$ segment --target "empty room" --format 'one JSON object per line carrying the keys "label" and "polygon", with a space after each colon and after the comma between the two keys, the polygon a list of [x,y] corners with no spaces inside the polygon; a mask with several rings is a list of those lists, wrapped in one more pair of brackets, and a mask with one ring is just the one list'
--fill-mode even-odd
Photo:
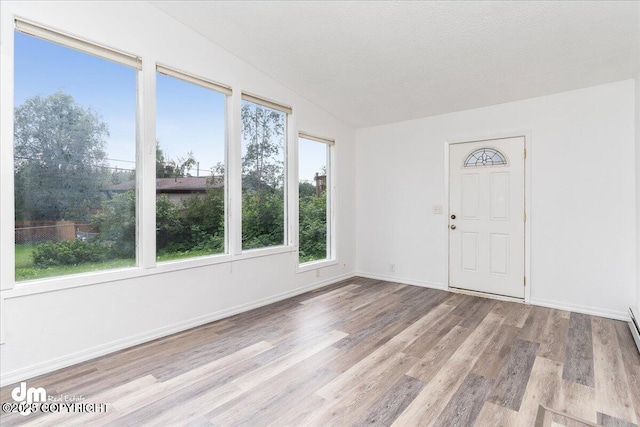
{"label": "empty room", "polygon": [[640,411],[640,1],[0,1],[0,426],[594,426],[639,427]]}

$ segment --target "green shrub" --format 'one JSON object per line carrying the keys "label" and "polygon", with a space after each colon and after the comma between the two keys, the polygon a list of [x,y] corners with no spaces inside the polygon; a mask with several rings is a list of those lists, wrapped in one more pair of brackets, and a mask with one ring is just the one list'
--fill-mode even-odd
{"label": "green shrub", "polygon": [[94,242],[87,242],[78,240],[72,241],[48,242],[38,245],[31,255],[35,266],[39,268],[46,268],[54,266],[63,266],[76,265],[86,263],[92,263],[103,262],[114,258],[114,251],[107,245]]}
{"label": "green shrub", "polygon": [[326,194],[321,197],[309,196],[300,198],[299,211],[299,250],[300,262],[305,262],[322,259],[326,258],[327,254],[326,236],[327,228],[326,203]]}
{"label": "green shrub", "polygon": [[176,242],[185,242],[187,239],[187,232],[183,223],[178,206],[172,202],[167,195],[164,194],[156,199],[156,246],[159,253]]}
{"label": "green shrub", "polygon": [[243,249],[250,249],[281,245],[285,244],[284,239],[284,196],[281,190],[276,192],[266,192],[262,194],[252,193],[243,195],[242,204],[242,245]]}
{"label": "green shrub", "polygon": [[98,235],[94,242],[109,246],[118,258],[135,258],[136,227],[135,212],[136,214],[135,195],[135,191],[127,191],[127,192],[113,195],[111,200],[103,201],[102,211],[92,216],[90,221],[94,229],[98,230]]}

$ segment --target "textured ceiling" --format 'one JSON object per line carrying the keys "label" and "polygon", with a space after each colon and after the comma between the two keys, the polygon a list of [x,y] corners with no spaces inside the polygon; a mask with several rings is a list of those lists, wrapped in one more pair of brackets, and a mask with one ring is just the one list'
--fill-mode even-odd
{"label": "textured ceiling", "polygon": [[298,2],[208,1],[151,1],[153,5],[354,127],[371,126],[528,98],[634,77],[640,69],[640,2],[384,2],[302,1]]}

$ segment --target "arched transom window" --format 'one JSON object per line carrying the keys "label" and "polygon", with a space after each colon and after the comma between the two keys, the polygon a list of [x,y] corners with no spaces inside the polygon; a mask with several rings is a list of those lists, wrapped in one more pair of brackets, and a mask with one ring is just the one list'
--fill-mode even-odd
{"label": "arched transom window", "polygon": [[464,163],[464,167],[474,167],[493,166],[506,165],[507,161],[505,156],[497,150],[492,148],[481,148],[472,152],[466,159]]}

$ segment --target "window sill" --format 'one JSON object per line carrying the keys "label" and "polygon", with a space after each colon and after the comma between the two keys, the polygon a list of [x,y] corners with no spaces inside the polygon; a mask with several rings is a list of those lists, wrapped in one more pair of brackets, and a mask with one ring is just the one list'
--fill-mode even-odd
{"label": "window sill", "polygon": [[35,294],[51,292],[73,288],[95,285],[107,282],[125,280],[140,277],[151,273],[139,266],[133,267],[84,273],[79,274],[16,282],[14,288],[3,290],[3,298],[9,298],[20,297]]}
{"label": "window sill", "polygon": [[279,246],[267,248],[251,250],[238,255],[224,254],[182,259],[162,262],[147,268],[140,266],[70,275],[16,282],[14,288],[2,290],[2,298],[14,298],[43,293],[59,291],[74,288],[97,285],[103,283],[134,279],[153,275],[173,272],[187,269],[198,268],[248,259],[286,253],[294,252],[294,248],[290,246]]}
{"label": "window sill", "polygon": [[283,246],[279,246],[246,250],[239,254],[232,256],[232,261],[236,261],[241,260],[267,256],[286,253],[290,253],[295,251],[295,247],[282,245]]}
{"label": "window sill", "polygon": [[302,264],[298,264],[297,273],[302,273],[315,270],[315,269],[327,267],[339,264],[338,260],[334,259],[326,259],[324,260],[315,261],[307,262]]}
{"label": "window sill", "polygon": [[141,266],[85,273],[69,276],[63,276],[17,282],[14,288],[2,290],[2,298],[12,298],[57,291],[79,287],[96,285],[104,283],[126,280],[189,269],[198,268],[248,259],[295,252],[292,246],[273,247],[250,250],[238,255],[223,254],[161,262],[152,267],[145,268]]}
{"label": "window sill", "polygon": [[228,254],[217,254],[213,255],[207,255],[198,257],[186,258],[157,262],[155,268],[146,269],[147,274],[159,274],[163,273],[207,266],[230,262],[232,257]]}

